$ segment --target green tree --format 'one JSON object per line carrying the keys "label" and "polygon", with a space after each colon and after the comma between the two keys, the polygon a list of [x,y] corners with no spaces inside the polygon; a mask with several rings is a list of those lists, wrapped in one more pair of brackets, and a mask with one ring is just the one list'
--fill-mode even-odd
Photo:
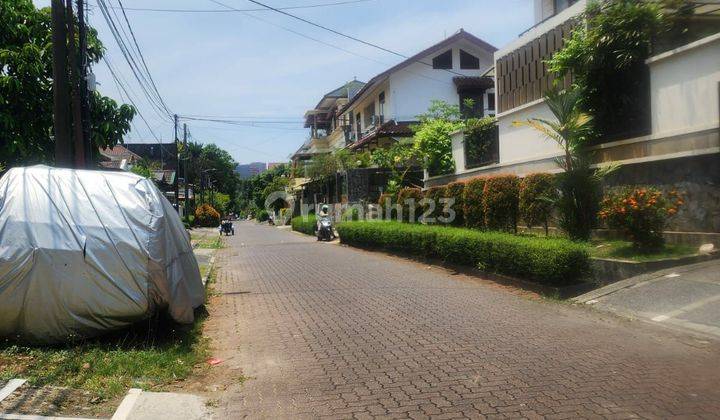
{"label": "green tree", "polygon": [[[48,163],[53,162],[54,146],[52,139],[52,49],[49,8],[37,9],[30,0],[0,0],[0,163],[8,167],[19,164]],[[122,137],[130,128],[129,124],[136,111],[128,105],[118,105],[110,99],[96,93],[91,97],[92,111],[92,138],[96,147],[112,146],[122,141]],[[90,28],[88,38],[89,56],[91,61],[96,63],[103,57],[103,48],[95,30]]]}
{"label": "green tree", "polygon": [[583,112],[593,115],[598,136],[635,129],[649,124],[647,96],[649,77],[645,61],[650,55],[653,41],[665,29],[666,21],[661,3],[632,0],[610,0],[601,2],[591,1],[581,19],[582,23],[577,26],[563,48],[554,54],[548,62],[548,69],[562,78],[572,73],[574,86],[583,92],[578,103]]}
{"label": "green tree", "polygon": [[425,168],[432,175],[451,173],[454,169],[454,162],[452,158],[452,146],[451,133],[463,128],[463,123],[460,119],[461,115],[459,106],[449,104],[443,101],[432,101],[427,113],[418,116],[420,123],[413,127],[414,133],[414,147],[416,154],[422,161]]}

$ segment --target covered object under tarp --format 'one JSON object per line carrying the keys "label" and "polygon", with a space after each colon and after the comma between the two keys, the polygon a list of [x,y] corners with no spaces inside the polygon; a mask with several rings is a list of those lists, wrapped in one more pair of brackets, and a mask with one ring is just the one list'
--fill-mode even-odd
{"label": "covered object under tarp", "polygon": [[174,208],[151,181],[131,173],[52,168],[45,166],[10,169],[0,180],[0,336],[35,342],[52,343],[96,335],[109,330],[118,329],[149,317],[157,310],[165,309],[177,323],[193,323],[195,309],[204,303],[205,295],[198,268],[187,233]]}

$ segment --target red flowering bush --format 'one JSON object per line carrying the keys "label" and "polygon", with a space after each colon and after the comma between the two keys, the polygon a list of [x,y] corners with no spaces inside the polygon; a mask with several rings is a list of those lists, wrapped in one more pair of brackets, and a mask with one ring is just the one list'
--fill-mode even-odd
{"label": "red flowering bush", "polygon": [[655,250],[662,247],[664,243],[662,233],[668,218],[675,215],[684,202],[676,191],[664,193],[653,187],[641,188],[626,187],[610,193],[605,198],[602,203],[601,210],[598,214],[601,220],[606,221],[609,227],[620,229],[627,234],[636,248],[643,250]]}

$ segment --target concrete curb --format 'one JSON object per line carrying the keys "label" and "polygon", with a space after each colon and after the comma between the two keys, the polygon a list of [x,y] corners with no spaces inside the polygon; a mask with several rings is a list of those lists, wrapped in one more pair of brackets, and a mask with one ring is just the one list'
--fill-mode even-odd
{"label": "concrete curb", "polygon": [[642,283],[658,280],[669,274],[686,272],[712,265],[717,263],[716,259],[693,264],[674,267],[640,275],[616,282],[576,297],[570,300],[579,303],[585,303],[611,294],[624,289],[629,288]]}
{"label": "concrete curb", "polygon": [[128,392],[116,410],[111,419],[112,420],[124,420],[128,419],[131,412],[138,400],[140,395],[143,391],[137,388],[131,388]]}
{"label": "concrete curb", "polygon": [[0,401],[2,401],[12,394],[16,390],[22,386],[27,381],[24,379],[11,379],[0,391]]}
{"label": "concrete curb", "polygon": [[4,414],[0,413],[0,419],[15,420],[101,420],[103,419],[91,418],[68,417],[46,416],[33,415],[11,414]]}
{"label": "concrete curb", "polygon": [[215,253],[213,253],[213,255],[210,259],[208,263],[208,269],[206,274],[201,280],[204,287],[207,285],[207,282],[210,275],[211,274],[214,267],[215,261]]}

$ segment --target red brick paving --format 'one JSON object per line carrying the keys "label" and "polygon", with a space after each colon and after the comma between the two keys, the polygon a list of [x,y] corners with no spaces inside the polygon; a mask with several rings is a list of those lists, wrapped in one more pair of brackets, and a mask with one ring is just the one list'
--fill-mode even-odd
{"label": "red brick paving", "polygon": [[240,366],[250,379],[227,389],[220,397],[217,418],[557,418],[720,418],[720,343],[704,343],[684,335],[640,323],[632,323],[563,304],[528,299],[483,281],[387,256],[324,243],[274,228],[241,222],[226,248],[220,251],[217,290],[223,294],[212,314],[221,320],[209,328],[217,354],[234,366]]}

